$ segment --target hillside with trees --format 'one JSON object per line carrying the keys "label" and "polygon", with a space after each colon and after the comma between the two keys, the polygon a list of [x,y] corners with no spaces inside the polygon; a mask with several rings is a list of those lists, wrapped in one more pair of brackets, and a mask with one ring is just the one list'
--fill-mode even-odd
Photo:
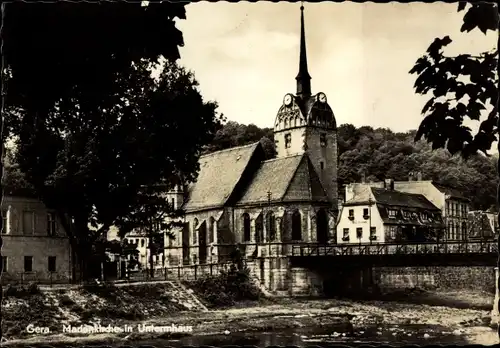
{"label": "hillside with trees", "polygon": [[[496,162],[498,155],[488,157],[480,154],[472,155],[467,160],[457,155],[453,156],[445,149],[433,150],[431,145],[424,140],[414,142],[416,131],[397,133],[385,128],[379,128],[375,129],[365,126],[358,128],[350,124],[342,124],[338,129],[339,167],[339,187],[352,182],[359,182],[363,179],[376,181],[391,178],[395,180],[407,180],[410,173],[421,172],[424,180],[433,180],[442,184],[455,187],[461,190],[465,196],[471,199],[473,209],[488,209],[495,205],[496,199]],[[266,152],[270,158],[275,156],[272,128],[266,128],[262,129],[252,124],[248,125],[239,124],[231,121],[227,123],[217,132],[213,142],[205,148],[205,152],[211,152],[235,146],[240,146],[261,140],[267,148]]]}

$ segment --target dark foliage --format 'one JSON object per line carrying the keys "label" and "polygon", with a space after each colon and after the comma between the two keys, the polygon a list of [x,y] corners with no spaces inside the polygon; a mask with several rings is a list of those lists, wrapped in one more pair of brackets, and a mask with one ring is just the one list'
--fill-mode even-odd
{"label": "dark foliage", "polygon": [[[498,139],[498,104],[497,73],[498,48],[494,47],[489,51],[476,55],[464,53],[456,56],[445,56],[442,48],[451,44],[452,40],[448,35],[443,38],[436,38],[422,57],[418,59],[410,73],[418,75],[414,86],[416,93],[431,96],[421,111],[424,118],[415,136],[416,140],[424,138],[432,144],[433,149],[446,148],[451,154],[460,153],[466,157],[479,151],[485,153],[491,148],[493,142]],[[486,34],[488,30],[495,31],[498,27],[498,10],[496,4],[483,2],[469,5],[463,19],[462,32],[469,32],[476,28]],[[474,135],[471,128],[463,123],[468,120],[479,122],[479,131]],[[458,6],[458,12],[466,9],[466,3],[462,2]]]}

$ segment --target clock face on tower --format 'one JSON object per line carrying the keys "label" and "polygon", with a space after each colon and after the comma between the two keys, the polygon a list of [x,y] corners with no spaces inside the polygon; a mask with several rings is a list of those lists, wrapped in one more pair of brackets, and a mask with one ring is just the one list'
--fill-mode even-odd
{"label": "clock face on tower", "polygon": [[322,103],[326,103],[326,95],[323,93],[319,93],[318,96],[318,100]]}
{"label": "clock face on tower", "polygon": [[286,106],[290,106],[292,103],[292,96],[290,94],[286,94],[288,95],[285,95],[284,99],[284,103]]}

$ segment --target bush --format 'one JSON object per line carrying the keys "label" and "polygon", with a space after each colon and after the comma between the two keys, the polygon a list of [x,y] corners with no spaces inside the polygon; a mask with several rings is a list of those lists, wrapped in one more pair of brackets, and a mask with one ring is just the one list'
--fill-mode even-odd
{"label": "bush", "polygon": [[250,278],[248,269],[243,267],[239,270],[233,265],[229,271],[224,271],[216,276],[205,276],[197,280],[187,283],[207,304],[210,307],[226,307],[231,306],[240,301],[257,300],[261,297],[261,291],[254,285]]}

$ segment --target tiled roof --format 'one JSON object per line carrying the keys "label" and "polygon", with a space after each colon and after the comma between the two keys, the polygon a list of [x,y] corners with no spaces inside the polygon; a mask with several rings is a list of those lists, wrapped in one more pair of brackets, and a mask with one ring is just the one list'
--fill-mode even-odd
{"label": "tiled roof", "polygon": [[268,192],[271,193],[270,201],[317,201],[328,202],[328,199],[316,173],[307,155],[301,154],[264,161],[253,178],[238,204],[244,204],[268,201]]}
{"label": "tiled roof", "polygon": [[372,188],[371,189],[375,199],[377,203],[385,205],[395,206],[402,207],[409,207],[425,209],[430,210],[439,210],[436,206],[429,201],[424,195],[420,194],[415,194],[402,192],[393,190],[389,190],[378,188]]}
{"label": "tiled roof", "polygon": [[191,184],[188,190],[188,199],[182,208],[187,211],[192,211],[207,208],[215,208],[223,206],[234,190],[240,180],[252,157],[260,143],[256,143],[245,146],[236,147],[201,156],[199,161],[200,169],[196,183]]}

